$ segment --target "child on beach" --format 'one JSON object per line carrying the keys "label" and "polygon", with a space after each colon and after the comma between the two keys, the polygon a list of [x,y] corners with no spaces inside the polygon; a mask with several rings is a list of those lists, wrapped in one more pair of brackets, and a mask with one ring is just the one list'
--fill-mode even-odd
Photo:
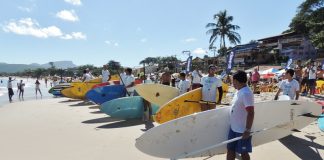
{"label": "child on beach", "polygon": [[186,74],[184,73],[180,73],[180,81],[177,87],[179,89],[180,93],[180,95],[181,95],[189,91],[190,89],[190,83],[186,78]]}
{"label": "child on beach", "polygon": [[122,82],[125,86],[126,89],[128,93],[128,96],[133,96],[135,88],[134,89],[135,83],[135,78],[132,74],[132,70],[131,68],[127,68],[125,69],[125,73],[122,77],[121,75],[122,81]]}
{"label": "child on beach", "polygon": [[14,94],[14,92],[12,88],[12,81],[16,80],[14,78],[13,80],[10,76],[7,84],[9,99],[9,101],[12,102],[12,98]]}
{"label": "child on beach", "polygon": [[275,100],[278,100],[278,95],[279,97],[280,92],[283,92],[283,95],[288,95],[292,101],[293,100],[295,99],[298,100],[299,96],[299,92],[300,88],[299,83],[297,80],[293,79],[294,74],[294,70],[292,69],[288,69],[285,74],[285,78],[287,78],[281,82],[279,89],[276,94],[275,96]]}
{"label": "child on beach", "polygon": [[36,95],[37,98],[37,94],[38,90],[42,98],[42,94],[40,88],[40,81],[39,83],[38,78],[35,83],[35,87]]}

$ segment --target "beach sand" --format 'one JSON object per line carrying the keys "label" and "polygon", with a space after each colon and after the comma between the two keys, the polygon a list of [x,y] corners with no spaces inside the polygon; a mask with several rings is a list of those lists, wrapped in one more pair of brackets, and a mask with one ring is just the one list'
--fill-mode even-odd
{"label": "beach sand", "polygon": [[[17,103],[8,104],[0,108],[0,159],[7,160],[101,160],[105,159],[110,160],[149,160],[160,159],[145,154],[136,149],[134,140],[144,133],[141,129],[146,128],[140,120],[126,121],[111,118],[99,111],[98,106],[77,100],[71,100],[67,98],[53,98],[44,100],[34,100]],[[251,158],[266,160],[283,159],[287,160],[300,159],[319,160],[324,158],[324,132],[319,131],[316,121],[299,132],[280,140],[265,144],[254,148]],[[226,155],[216,155],[209,160],[225,159]],[[194,158],[201,160],[205,158]]]}

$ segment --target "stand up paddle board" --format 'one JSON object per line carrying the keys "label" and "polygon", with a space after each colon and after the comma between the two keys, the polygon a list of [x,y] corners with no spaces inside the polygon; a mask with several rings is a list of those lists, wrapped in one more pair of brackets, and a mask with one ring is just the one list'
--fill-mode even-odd
{"label": "stand up paddle board", "polygon": [[[101,105],[101,111],[112,117],[122,119],[137,119],[142,118],[142,117],[144,113],[144,100],[142,97],[138,96],[133,96],[131,97],[125,97],[116,99],[106,102]],[[160,106],[154,105],[156,104],[151,104],[152,109],[152,113],[155,114],[159,107]]]}
{"label": "stand up paddle board", "polygon": [[168,102],[179,95],[179,91],[177,88],[160,84],[144,84],[140,85],[136,85],[135,88],[136,92],[142,97],[146,100],[150,102],[159,106],[161,106]]}
{"label": "stand up paddle board", "polygon": [[[201,112],[170,121],[146,131],[143,135],[138,138],[135,145],[139,150],[145,153],[156,157],[176,159],[178,158],[197,157],[209,156],[226,153],[226,143],[228,134],[230,127],[230,113],[232,108],[229,106],[207,111]],[[255,103],[255,112],[252,132],[256,131],[265,130],[254,135],[252,139],[253,146],[261,145],[284,137],[289,135],[293,132],[292,129],[301,129],[305,127],[315,120],[317,116],[321,113],[321,109],[317,103],[300,101],[271,101],[267,102]],[[208,148],[211,146],[217,145],[221,144],[217,147],[213,148]],[[201,151],[196,153],[196,151]]]}

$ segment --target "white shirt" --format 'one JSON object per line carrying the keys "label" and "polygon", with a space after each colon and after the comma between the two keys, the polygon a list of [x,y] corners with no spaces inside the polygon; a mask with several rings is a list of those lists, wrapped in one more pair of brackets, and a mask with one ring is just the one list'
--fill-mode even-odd
{"label": "white shirt", "polygon": [[219,79],[215,77],[209,77],[207,76],[209,75],[205,76],[201,79],[201,84],[203,85],[202,90],[202,99],[203,101],[216,102],[216,95],[217,89],[218,87],[222,87],[222,81]]}
{"label": "white shirt", "polygon": [[192,76],[193,78],[192,83],[201,83],[201,77],[200,77],[198,72],[199,71],[195,70],[192,72]]}
{"label": "white shirt", "polygon": [[92,79],[92,75],[88,73],[84,73],[86,74],[83,74],[84,79],[85,77],[85,82],[87,82],[91,80]]}
{"label": "white shirt", "polygon": [[107,82],[109,78],[110,74],[109,70],[102,70],[102,82]]}
{"label": "white shirt", "polygon": [[299,83],[298,81],[294,79],[290,82],[286,79],[287,80],[283,80],[281,83],[279,88],[282,89],[283,93],[283,95],[288,95],[292,101],[293,100],[294,100],[296,95],[296,91],[299,91],[300,89]]}
{"label": "white shirt", "polygon": [[[129,85],[133,82],[135,82],[135,77],[132,75],[128,75],[125,74],[121,75],[122,80],[121,84],[123,84],[124,82],[125,86],[125,87]],[[134,92],[135,88],[134,85],[133,87],[127,88],[126,88],[128,92]]]}
{"label": "white shirt", "polygon": [[52,85],[53,83],[53,87],[59,84],[59,82],[57,81],[53,81]]}
{"label": "white shirt", "polygon": [[187,80],[180,80],[180,82],[179,82],[177,87],[179,88],[180,94],[181,95],[187,92],[187,91],[190,87],[190,82]]}
{"label": "white shirt", "polygon": [[[316,79],[316,74],[317,70],[316,66],[314,66],[310,68],[309,71],[309,79]],[[315,72],[312,71],[313,69],[314,71]]]}
{"label": "white shirt", "polygon": [[242,88],[238,91],[236,93],[233,99],[232,104],[232,109],[230,115],[230,122],[231,128],[234,132],[243,133],[244,133],[246,126],[247,113],[246,108],[250,106],[254,106],[254,96],[250,88],[246,86],[247,87]]}
{"label": "white shirt", "polygon": [[19,83],[19,86],[21,90],[24,90],[25,84],[26,83]]}
{"label": "white shirt", "polygon": [[7,88],[12,88],[12,81],[9,80],[7,83]]}

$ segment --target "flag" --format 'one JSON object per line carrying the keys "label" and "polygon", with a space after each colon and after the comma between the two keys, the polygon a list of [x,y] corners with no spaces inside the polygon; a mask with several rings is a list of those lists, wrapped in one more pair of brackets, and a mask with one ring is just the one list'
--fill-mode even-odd
{"label": "flag", "polygon": [[234,64],[234,60],[235,52],[233,49],[228,56],[227,59],[227,65],[226,72],[229,73],[230,73],[230,72],[232,69]]}
{"label": "flag", "polygon": [[290,64],[291,66],[293,59],[292,61],[292,57],[291,59],[290,57],[288,61],[285,69],[290,69]]}
{"label": "flag", "polygon": [[191,69],[192,63],[192,56],[189,56],[187,60],[186,67],[186,73],[189,73]]}

